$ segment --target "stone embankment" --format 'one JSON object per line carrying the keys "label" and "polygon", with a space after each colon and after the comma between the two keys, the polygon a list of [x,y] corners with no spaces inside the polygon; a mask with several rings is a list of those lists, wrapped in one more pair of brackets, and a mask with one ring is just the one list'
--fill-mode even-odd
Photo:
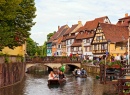
{"label": "stone embankment", "polygon": [[9,58],[4,57],[0,57],[0,88],[1,88],[13,85],[19,82],[22,82],[20,81],[24,78],[25,72],[25,63],[23,62],[22,61],[20,58],[16,57],[12,56],[14,57],[7,57]]}

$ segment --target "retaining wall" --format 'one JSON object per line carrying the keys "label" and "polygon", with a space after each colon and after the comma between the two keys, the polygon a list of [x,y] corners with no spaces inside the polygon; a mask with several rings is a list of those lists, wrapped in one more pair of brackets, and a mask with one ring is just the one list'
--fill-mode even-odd
{"label": "retaining wall", "polygon": [[100,67],[98,66],[92,65],[82,64],[82,68],[83,68],[89,73],[99,74],[100,72]]}
{"label": "retaining wall", "polygon": [[1,88],[12,85],[19,82],[24,78],[25,72],[25,63],[20,62],[16,62],[14,63],[6,63],[0,64],[0,88]]}

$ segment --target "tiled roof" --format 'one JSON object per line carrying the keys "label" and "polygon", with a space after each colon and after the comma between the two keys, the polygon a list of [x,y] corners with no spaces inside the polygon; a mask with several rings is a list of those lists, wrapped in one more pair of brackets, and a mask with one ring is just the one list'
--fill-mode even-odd
{"label": "tiled roof", "polygon": [[64,26],[60,26],[62,27],[52,36],[48,42],[51,42],[56,39],[60,36],[62,35],[64,28],[68,27],[68,25],[62,25]]}
{"label": "tiled roof", "polygon": [[128,26],[128,22],[130,21],[130,16],[126,16],[128,17],[120,18],[116,25],[127,26]]}
{"label": "tiled roof", "polygon": [[66,35],[72,32],[78,25],[79,24],[74,24],[76,25],[72,25],[72,27],[63,35]]}
{"label": "tiled roof", "polygon": [[[63,36],[64,34],[69,28],[67,28],[63,30],[63,34],[59,36],[59,39],[58,40],[59,40],[58,43],[61,43],[61,41],[63,40]],[[60,39],[60,40],[59,39]]]}
{"label": "tiled roof", "polygon": [[66,40],[68,39],[72,39],[76,37],[76,35],[72,36],[68,36],[67,35]]}
{"label": "tiled roof", "polygon": [[121,18],[118,20],[129,19],[130,19],[130,16],[125,17]]}
{"label": "tiled roof", "polygon": [[84,26],[83,26],[79,28],[76,32],[79,32],[84,30]]}
{"label": "tiled roof", "polygon": [[77,39],[81,39],[90,38],[94,36],[94,34],[93,33],[89,34],[86,32],[84,33],[78,33],[77,37],[75,38]]}
{"label": "tiled roof", "polygon": [[58,38],[64,35],[65,33],[65,31],[66,33],[68,29],[69,31],[69,27],[68,27],[64,29],[57,38]]}
{"label": "tiled roof", "polygon": [[75,47],[78,46],[76,47],[81,46],[82,43],[74,43],[70,46],[73,47]]}
{"label": "tiled roof", "polygon": [[103,16],[105,17],[95,18],[95,19],[91,21],[87,21],[84,26],[84,29],[87,30],[92,30],[96,29],[99,22],[102,23],[104,23],[105,18],[109,18],[107,16]]}
{"label": "tiled roof", "polygon": [[111,24],[101,23],[100,24],[102,29],[104,33],[106,40],[110,40],[112,42],[117,42],[126,41],[128,38],[128,32],[129,32],[127,27],[123,26],[119,26]]}

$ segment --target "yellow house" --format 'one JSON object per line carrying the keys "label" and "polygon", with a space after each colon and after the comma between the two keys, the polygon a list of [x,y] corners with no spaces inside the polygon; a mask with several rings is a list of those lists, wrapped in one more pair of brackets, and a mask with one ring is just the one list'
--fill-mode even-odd
{"label": "yellow house", "polygon": [[21,56],[25,57],[26,51],[26,43],[21,46],[19,46],[13,49],[11,49],[7,47],[6,46],[3,50],[2,48],[2,53],[12,55],[23,55]]}
{"label": "yellow house", "polygon": [[107,53],[109,53],[111,56],[111,54],[116,55],[117,53],[120,54],[120,55],[125,53],[126,51],[127,53],[127,46],[126,48],[127,44],[128,36],[129,31],[127,27],[123,26],[119,26],[111,24],[101,23],[99,23],[97,27],[96,32],[93,39],[92,43],[93,47],[93,54],[97,56],[101,56]]}

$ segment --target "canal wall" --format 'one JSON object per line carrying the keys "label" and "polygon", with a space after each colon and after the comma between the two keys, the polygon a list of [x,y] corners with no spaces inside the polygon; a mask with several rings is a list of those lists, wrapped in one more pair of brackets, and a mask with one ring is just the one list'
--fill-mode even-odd
{"label": "canal wall", "polygon": [[85,64],[82,64],[81,67],[85,69],[88,73],[91,73],[98,74],[99,76],[100,72],[100,67],[98,66]]}
{"label": "canal wall", "polygon": [[21,62],[15,62],[13,63],[4,63],[0,64],[0,88],[1,88],[13,85],[19,82],[22,82],[20,81],[24,78],[25,72],[25,63]]}

